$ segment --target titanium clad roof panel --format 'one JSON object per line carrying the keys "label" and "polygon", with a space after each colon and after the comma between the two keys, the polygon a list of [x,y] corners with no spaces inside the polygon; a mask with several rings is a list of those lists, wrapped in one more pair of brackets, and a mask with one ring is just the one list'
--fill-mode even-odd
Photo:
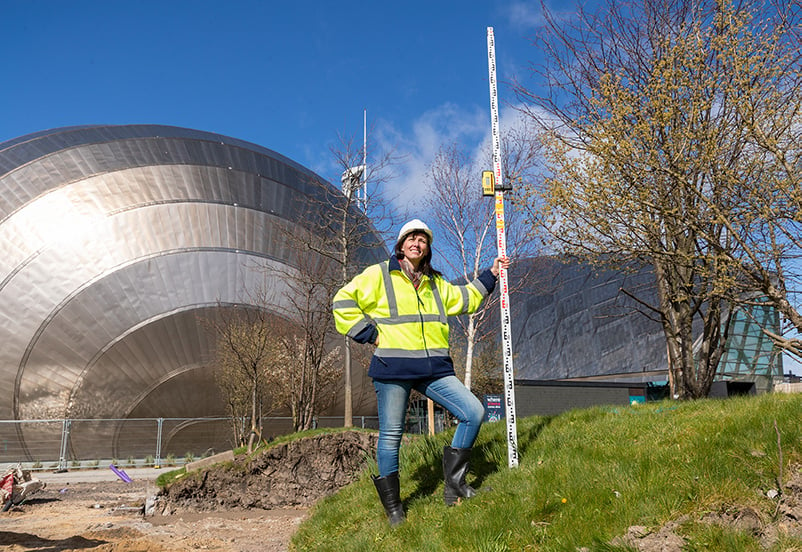
{"label": "titanium clad roof panel", "polygon": [[205,142],[214,142],[253,151],[267,158],[269,163],[288,166],[298,171],[310,173],[312,172],[288,158],[272,150],[248,142],[217,134],[191,129],[159,125],[120,125],[116,126],[80,126],[49,130],[20,137],[0,144],[0,176],[16,168],[55,152],[81,146],[125,140],[171,138]]}
{"label": "titanium clad roof panel", "polygon": [[[203,325],[203,320],[215,318],[217,310],[216,304],[207,307],[177,312],[158,319],[144,326],[135,328],[125,339],[114,343],[88,365],[79,382],[71,391],[69,416],[77,418],[88,418],[124,417],[137,408],[140,400],[163,382],[181,372],[182,368],[208,364],[213,353],[214,339]],[[165,404],[160,412],[156,409],[145,417],[155,417],[168,415],[168,408],[173,409],[174,405]],[[210,412],[204,415],[223,414]],[[173,410],[176,416],[181,412]]]}
{"label": "titanium clad roof panel", "polygon": [[[70,298],[64,304],[54,307],[48,319],[35,329],[21,360],[15,379],[19,381],[20,417],[27,419],[63,417],[65,412],[44,412],[33,399],[44,394],[60,394],[71,389],[83,370],[92,362],[94,356],[144,323],[150,324],[177,311],[204,308],[219,303],[247,303],[248,299],[243,290],[252,289],[261,282],[262,274],[242,269],[242,256],[230,251],[176,251],[175,254],[154,257],[115,271]],[[270,291],[276,310],[286,307],[287,289],[278,282]],[[167,352],[152,344],[147,362],[155,362],[156,357]],[[180,335],[175,343],[182,343]]]}
{"label": "titanium clad roof panel", "polygon": [[[30,201],[56,187],[69,185],[77,181],[117,171],[139,167],[160,167],[174,165],[191,165],[213,167],[226,171],[237,171],[250,175],[252,181],[264,178],[290,186],[296,194],[312,196],[318,201],[323,201],[320,186],[313,183],[324,181],[311,173],[303,173],[260,158],[253,152],[233,151],[220,144],[204,144],[202,148],[196,144],[184,142],[177,143],[160,140],[141,140],[136,142],[123,142],[111,144],[94,144],[78,150],[68,150],[52,154],[36,163],[20,167],[2,177],[3,186],[9,191],[0,195],[0,218],[5,218]],[[246,196],[254,205],[258,206],[258,194],[252,193]]]}
{"label": "titanium clad roof panel", "polygon": [[[266,148],[213,133],[154,125],[75,127],[45,131],[0,144],[0,340],[0,377],[14,384],[0,396],[0,417],[9,419],[57,416],[127,416],[137,412],[180,414],[182,408],[195,412],[201,404],[218,414],[222,405],[209,402],[210,389],[177,384],[207,371],[214,346],[198,322],[200,314],[219,313],[227,303],[251,305],[255,290],[264,283],[264,274],[253,267],[266,264],[288,270],[299,264],[298,254],[287,245],[285,235],[301,224],[314,231],[314,224],[330,217],[327,205],[341,197],[338,190],[304,167]],[[281,282],[272,282],[273,308],[280,312],[290,292]],[[367,263],[387,256],[382,246],[358,252]],[[26,449],[22,434],[7,436],[13,450]]]}
{"label": "titanium clad roof panel", "polygon": [[[153,412],[167,412],[170,417],[191,417],[197,418],[213,416],[226,416],[225,410],[221,408],[217,413],[210,411],[209,405],[223,405],[221,394],[214,381],[214,377],[211,368],[207,365],[202,367],[173,374],[170,378],[146,392],[136,404],[136,408],[127,415],[132,418],[153,418]],[[191,396],[181,390],[187,387],[198,387],[199,391],[196,396]],[[171,413],[182,414],[175,416]]]}

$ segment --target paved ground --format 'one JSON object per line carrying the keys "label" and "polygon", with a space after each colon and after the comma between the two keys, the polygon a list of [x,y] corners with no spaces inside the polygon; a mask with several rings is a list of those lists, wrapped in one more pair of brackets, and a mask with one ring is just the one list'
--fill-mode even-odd
{"label": "paved ground", "polygon": [[[49,485],[55,485],[71,483],[111,481],[116,481],[121,479],[109,468],[69,470],[61,473],[55,473],[51,471],[32,471],[31,475],[45,482]],[[132,480],[155,480],[160,474],[178,469],[177,467],[164,467],[160,468],[121,468]]]}

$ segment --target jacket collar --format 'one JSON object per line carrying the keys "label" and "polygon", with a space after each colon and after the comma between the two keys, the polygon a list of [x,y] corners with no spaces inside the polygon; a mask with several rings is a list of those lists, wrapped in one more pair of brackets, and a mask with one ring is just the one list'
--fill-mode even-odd
{"label": "jacket collar", "polygon": [[[393,271],[395,270],[400,272],[406,276],[402,268],[398,259],[394,255],[389,258],[388,267],[389,271]],[[421,279],[421,283],[431,279],[429,276],[424,274]]]}

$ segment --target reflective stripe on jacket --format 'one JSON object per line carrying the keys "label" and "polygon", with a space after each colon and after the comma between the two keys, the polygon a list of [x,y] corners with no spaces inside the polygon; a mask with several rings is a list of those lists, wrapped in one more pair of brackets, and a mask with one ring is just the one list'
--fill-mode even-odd
{"label": "reflective stripe on jacket", "polygon": [[398,259],[392,257],[387,261],[368,267],[336,293],[333,303],[333,312],[337,330],[361,343],[379,343],[368,370],[371,377],[379,379],[412,379],[453,375],[454,371],[448,348],[449,325],[446,317],[476,312],[483,299],[495,288],[496,278],[489,269],[467,285],[453,285],[441,277],[423,276],[417,291],[401,268]]}

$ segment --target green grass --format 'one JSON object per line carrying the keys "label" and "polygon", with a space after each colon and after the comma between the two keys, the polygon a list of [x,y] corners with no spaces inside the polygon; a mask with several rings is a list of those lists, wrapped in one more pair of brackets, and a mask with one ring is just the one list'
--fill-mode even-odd
{"label": "green grass", "polygon": [[[401,496],[408,513],[407,522],[392,530],[389,526],[367,471],[353,484],[317,503],[292,540],[294,551],[525,551],[625,551],[629,548],[609,544],[634,524],[657,530],[669,521],[680,521],[677,532],[687,540],[685,550],[762,551],[758,538],[749,532],[700,522],[704,514],[751,508],[769,522],[777,510],[777,501],[767,498],[766,491],[778,488],[778,477],[786,481],[793,465],[802,459],[802,396],[772,394],[759,396],[683,403],[663,402],[631,407],[600,407],[553,416],[518,419],[519,467],[508,469],[505,423],[484,424],[473,453],[470,482],[481,494],[451,509],[443,505],[441,464],[442,446],[450,442],[451,432],[413,439],[401,449]],[[802,539],[784,535],[771,551],[802,550]],[[782,438],[779,449],[775,422]]]}

